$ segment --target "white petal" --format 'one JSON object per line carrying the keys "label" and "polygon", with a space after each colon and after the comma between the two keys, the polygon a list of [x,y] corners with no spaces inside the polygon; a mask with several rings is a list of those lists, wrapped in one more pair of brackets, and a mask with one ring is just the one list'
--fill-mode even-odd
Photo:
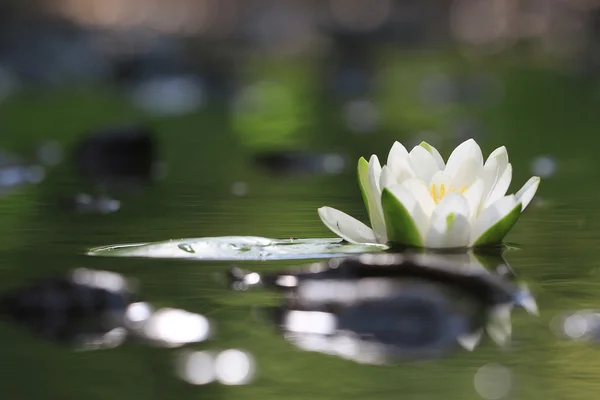
{"label": "white petal", "polygon": [[488,157],[484,165],[488,165],[488,163],[495,159],[500,167],[502,171],[508,163],[508,154],[505,146],[501,146],[494,150]]}
{"label": "white petal", "polygon": [[396,141],[393,145],[388,155],[387,162],[387,166],[391,169],[395,176],[397,181],[401,181],[416,176],[410,164],[410,157],[408,152],[404,146],[400,143]]}
{"label": "white petal", "polygon": [[499,178],[503,171],[499,171],[499,162],[497,158],[488,158],[483,168],[482,175],[484,186],[484,198],[487,198],[489,194]]}
{"label": "white petal", "polygon": [[387,165],[391,165],[394,164],[395,160],[402,159],[408,159],[409,155],[407,150],[406,149],[402,144],[397,141],[392,145],[392,147],[388,155],[387,161]]}
{"label": "white petal", "polygon": [[443,183],[446,188],[450,188],[452,184],[452,179],[451,175],[450,175],[444,171],[437,171],[433,176],[430,182],[430,186],[434,184],[436,188],[439,188]]}
{"label": "white petal", "polygon": [[515,208],[518,203],[514,195],[510,195],[498,199],[496,202],[485,208],[483,210],[475,221],[473,222],[471,234],[471,245],[485,232],[495,224],[511,212]]}
{"label": "white petal", "polygon": [[398,182],[400,183],[408,179],[416,178],[417,176],[412,167],[410,163],[409,159],[398,159],[392,169]]}
{"label": "white petal", "polygon": [[504,146],[501,146],[492,152],[486,161],[483,169],[484,189],[484,197],[487,198],[505,171],[509,163],[508,160],[508,155]]}
{"label": "white petal", "polygon": [[411,151],[409,155],[412,168],[418,177],[425,182],[429,182],[434,173],[439,170],[438,166],[432,155],[424,148],[420,146],[415,146]]}
{"label": "white petal", "polygon": [[412,218],[414,223],[420,234],[421,238],[424,238],[429,225],[429,215],[424,212],[420,204],[415,197],[414,193],[409,190],[402,184],[387,188],[402,204]]}
{"label": "white petal", "polygon": [[445,163],[441,155],[437,149],[429,144],[423,141],[424,142],[421,142],[420,146],[426,149],[432,156],[437,164],[438,170],[443,170],[445,167]]}
{"label": "white petal", "polygon": [[388,166],[383,166],[380,178],[380,187],[382,191],[386,188],[398,184],[398,182],[395,177],[391,170]]}
{"label": "white petal", "polygon": [[416,199],[424,213],[429,217],[433,212],[436,207],[436,205],[426,185],[421,180],[414,178],[405,181],[400,184]]}
{"label": "white petal", "polygon": [[503,197],[506,193],[510,185],[512,178],[512,165],[509,163],[506,167],[503,172],[493,186],[484,203],[483,207],[486,207],[492,204],[499,199]]}
{"label": "white petal", "polygon": [[379,184],[380,177],[382,170],[380,163],[376,155],[372,155],[369,161],[369,181],[371,185],[371,190],[376,194],[382,194],[380,189]]}
{"label": "white petal", "polygon": [[522,210],[524,210],[528,205],[533,198],[537,190],[540,183],[540,178],[535,176],[529,179],[525,184],[515,195],[517,202],[522,202]]}
{"label": "white petal", "polygon": [[340,237],[351,243],[378,243],[378,242],[372,229],[356,219],[334,208],[328,207],[322,207],[318,209],[318,213],[322,221],[329,229]]}
{"label": "white petal", "polygon": [[483,158],[481,150],[478,144],[472,139],[468,139],[468,140],[459,145],[452,153],[448,159],[445,170],[447,172],[451,175],[454,176],[457,170],[463,162],[467,159],[471,158],[475,160],[479,165],[483,165]]}
{"label": "white petal", "polygon": [[469,206],[466,199],[462,195],[454,193],[449,193],[440,201],[431,218],[428,232],[425,238],[425,247],[430,248],[459,248],[468,246],[470,237]]}
{"label": "white petal", "polygon": [[449,174],[452,176],[452,182],[451,186],[459,191],[463,188],[469,187],[481,173],[482,168],[480,164],[476,159],[472,158],[467,158],[457,167],[453,174]]}
{"label": "white petal", "polygon": [[463,195],[467,201],[469,208],[470,212],[469,216],[471,221],[477,217],[480,205],[482,201],[483,191],[484,186],[482,178],[477,178],[473,184],[467,188]]}

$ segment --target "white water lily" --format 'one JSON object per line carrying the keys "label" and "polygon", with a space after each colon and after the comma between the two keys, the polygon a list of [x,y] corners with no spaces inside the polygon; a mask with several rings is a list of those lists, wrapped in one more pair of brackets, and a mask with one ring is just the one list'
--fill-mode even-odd
{"label": "white water lily", "polygon": [[395,142],[388,155],[387,164],[382,167],[377,156],[373,154],[368,163],[362,156],[358,163],[358,179],[371,224],[371,228],[347,214],[330,207],[321,207],[318,211],[320,218],[327,227],[342,238],[351,243],[389,243],[398,245],[442,249],[496,245],[500,244],[534,196],[540,183],[540,178],[533,176],[515,195],[506,195],[512,176],[512,169],[505,146],[499,147],[491,153],[484,163],[480,147],[472,138],[457,146],[445,163],[439,152],[432,146],[423,142],[408,152],[402,144]]}

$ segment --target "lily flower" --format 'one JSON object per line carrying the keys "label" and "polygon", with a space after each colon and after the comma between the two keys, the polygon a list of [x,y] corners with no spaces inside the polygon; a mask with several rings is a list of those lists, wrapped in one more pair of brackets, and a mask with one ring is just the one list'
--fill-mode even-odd
{"label": "lily flower", "polygon": [[361,157],[358,163],[358,178],[364,202],[369,215],[371,227],[336,209],[322,206],[318,211],[320,218],[329,229],[340,237],[351,243],[387,243],[406,246],[437,249],[460,248],[499,245],[534,196],[540,183],[540,178],[535,176],[529,179],[516,194],[506,195],[512,176],[512,169],[505,146],[499,147],[491,153],[484,163],[481,148],[472,138],[457,146],[445,163],[439,152],[425,141],[408,152],[402,144],[395,142],[388,155],[387,164],[382,167],[377,156],[373,154],[368,162]]}

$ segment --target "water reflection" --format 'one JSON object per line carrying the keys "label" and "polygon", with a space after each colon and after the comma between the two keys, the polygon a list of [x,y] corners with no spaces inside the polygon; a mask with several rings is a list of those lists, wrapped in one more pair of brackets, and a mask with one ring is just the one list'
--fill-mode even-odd
{"label": "water reflection", "polygon": [[103,271],[96,271],[80,268],[64,277],[44,279],[33,285],[2,296],[0,306],[2,313],[45,339],[67,344],[79,349],[92,349],[116,347],[122,343],[127,334],[122,324],[123,315],[132,295],[132,284],[119,274]]}
{"label": "water reflection", "polygon": [[552,321],[551,328],[556,335],[562,338],[578,341],[598,341],[600,337],[600,313],[598,310],[588,309],[582,309],[584,310],[579,310],[555,317]]}
{"label": "water reflection", "polygon": [[[302,297],[282,307],[278,322],[286,339],[303,350],[332,354],[359,362],[379,364],[395,358],[426,358],[440,356],[455,344],[457,337],[470,332],[470,328],[480,318],[478,309],[460,306],[455,307],[449,300],[449,294],[443,293],[433,286],[417,283],[399,284],[395,286],[387,279],[376,279],[366,283],[373,291],[367,290],[364,294],[359,286],[352,288],[357,296],[354,303],[338,302],[332,300],[308,304]],[[319,290],[332,290],[324,284]],[[374,295],[380,290],[381,297]]]}
{"label": "water reflection", "polygon": [[87,350],[113,348],[122,344],[128,336],[152,346],[165,347],[179,347],[189,343],[196,343],[208,339],[212,330],[212,323],[202,315],[175,308],[161,308],[157,310],[149,303],[135,300],[137,283],[115,272],[78,268],[64,277],[45,279],[31,286],[3,295],[0,304],[2,315],[6,316],[43,338],[65,344],[79,350]]}
{"label": "water reflection", "polygon": [[[294,271],[261,275],[237,268],[231,271],[232,288],[243,289],[260,285],[281,291],[284,295],[281,306],[271,311],[273,319],[289,342],[304,350],[330,354],[362,363],[381,364],[399,361],[441,357],[458,346],[472,351],[480,342],[484,333],[499,346],[509,345],[511,334],[511,311],[517,305],[535,313],[535,301],[525,286],[514,281],[505,262],[500,255],[478,258],[472,254],[460,254],[444,256],[428,254],[413,255],[370,254],[357,257],[312,264]],[[480,260],[485,259],[485,263],[498,268],[492,271],[486,269]]]}
{"label": "water reflection", "polygon": [[38,184],[44,180],[46,176],[46,169],[41,164],[44,160],[28,160],[24,158],[0,149],[0,195],[7,193],[10,190],[23,185]]}
{"label": "water reflection", "polygon": [[201,315],[174,308],[163,308],[151,313],[145,321],[142,328],[139,332],[141,336],[153,342],[166,347],[178,347],[188,343],[195,343],[203,341],[209,337],[211,330],[210,323],[207,318]]}
{"label": "water reflection", "polygon": [[176,360],[177,366],[177,373],[181,378],[191,384],[198,385],[205,385],[216,381],[225,385],[243,385],[248,383],[255,377],[256,367],[253,356],[249,353],[245,351],[237,349],[229,349],[221,352],[209,351],[186,351],[179,353]]}
{"label": "water reflection", "polygon": [[511,391],[514,378],[510,369],[500,364],[494,363],[490,363],[479,368],[474,378],[474,387],[478,394],[484,399],[492,400],[505,398]]}
{"label": "water reflection", "polygon": [[67,210],[82,214],[92,213],[97,214],[109,214],[118,211],[121,207],[121,202],[105,195],[94,196],[86,193],[79,193],[73,196],[61,199],[61,203]]}

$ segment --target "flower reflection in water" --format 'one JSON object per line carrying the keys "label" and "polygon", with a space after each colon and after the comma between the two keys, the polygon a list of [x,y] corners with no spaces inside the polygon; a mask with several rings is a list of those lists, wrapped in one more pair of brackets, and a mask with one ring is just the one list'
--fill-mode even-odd
{"label": "flower reflection in water", "polygon": [[[473,253],[445,256],[428,254],[412,255],[370,254],[348,259],[334,259],[286,273],[265,274],[256,280],[256,272],[232,271],[232,288],[246,288],[261,284],[284,292],[283,304],[271,314],[286,339],[301,349],[335,355],[361,363],[382,364],[398,361],[440,357],[459,345],[471,351],[480,343],[484,330],[496,344],[504,346],[509,343],[511,334],[511,311],[517,304],[532,313],[536,312],[535,301],[526,287],[495,271],[488,271]],[[486,264],[495,263],[504,274],[509,268],[500,256],[486,258]]]}

